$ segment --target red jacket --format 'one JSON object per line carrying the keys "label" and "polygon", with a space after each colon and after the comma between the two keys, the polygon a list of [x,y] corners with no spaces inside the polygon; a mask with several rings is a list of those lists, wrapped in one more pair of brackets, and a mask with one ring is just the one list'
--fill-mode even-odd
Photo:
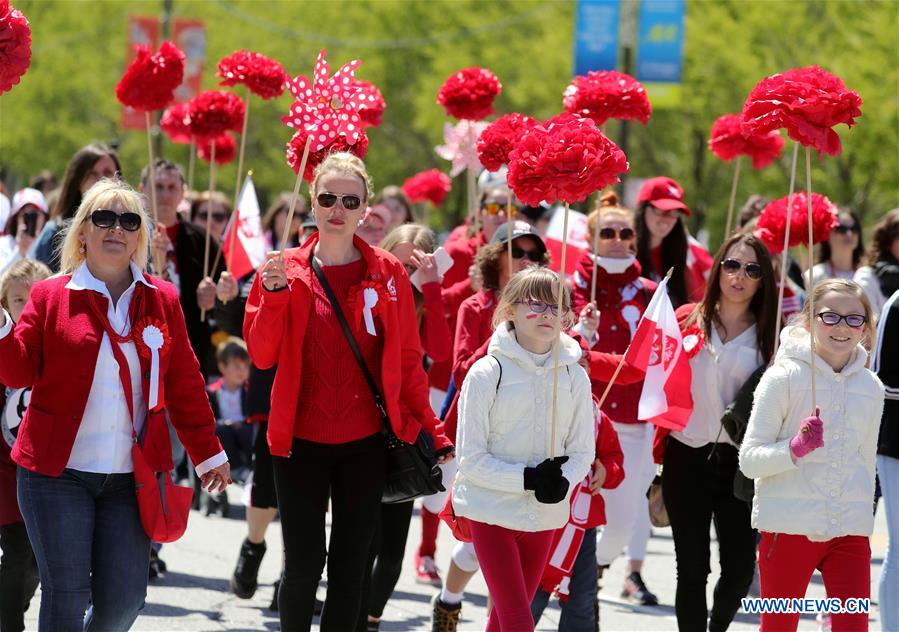
{"label": "red jacket", "polygon": [[[60,476],[68,462],[90,392],[104,328],[88,301],[99,295],[89,290],[72,290],[65,288],[72,276],[64,275],[37,283],[32,287],[30,299],[14,329],[0,341],[0,382],[14,388],[33,386],[30,404],[21,425],[12,453],[13,460],[21,467],[50,476]],[[132,301],[131,323],[148,318],[167,327],[171,342],[162,349],[160,363],[160,398],[179,437],[193,462],[200,463],[223,451],[215,433],[215,423],[198,363],[190,345],[177,289],[171,283],[146,275],[147,281],[159,289],[154,290],[138,282]],[[172,469],[171,447],[164,411],[158,410],[148,415],[143,446],[144,455],[154,472]],[[150,357],[140,354],[144,397],[149,398]]]}
{"label": "red jacket", "polygon": [[[602,489],[615,489],[625,479],[625,473],[623,465],[623,453],[620,446],[617,433],[608,416],[601,412],[601,418],[598,428],[596,440],[596,458],[599,459],[606,471],[606,476],[602,485]],[[591,505],[591,526],[599,526],[607,523],[604,507],[604,500],[601,494],[597,494],[593,499]]]}
{"label": "red jacket", "polygon": [[[24,522],[18,506],[17,497],[16,465],[11,458],[11,448],[4,437],[0,437],[0,526]],[[0,383],[0,414],[5,414],[6,394],[6,387]]]}
{"label": "red jacket", "polygon": [[428,371],[429,384],[433,387],[443,391],[447,389],[451,364],[453,347],[453,330],[449,324],[444,292],[437,282],[424,284],[422,290],[424,312],[420,328],[423,351],[431,359],[431,365]]}
{"label": "red jacket", "polygon": [[[314,274],[309,263],[319,236],[315,233],[299,249],[288,249],[285,254],[288,287],[281,291],[267,291],[261,285],[261,275],[257,275],[247,302],[243,332],[252,360],[257,367],[264,369],[278,365],[272,389],[268,431],[268,440],[272,455],[285,457],[290,455],[300,388],[303,340],[312,305],[312,279]],[[433,434],[437,450],[452,446],[430,408],[427,377],[422,366],[422,351],[411,284],[403,265],[390,253],[370,246],[355,236],[354,244],[366,262],[368,279],[365,283],[378,290],[379,300],[373,311],[382,324],[385,337],[381,370],[382,390],[394,432],[405,442],[414,442],[422,428]],[[356,336],[365,334],[361,316],[361,287],[360,297],[350,297],[350,304],[358,305],[358,313],[345,315]]]}
{"label": "red jacket", "polygon": [[[590,375],[594,395],[601,398],[610,377],[606,377],[610,364],[614,366],[626,350],[639,320],[646,308],[657,285],[647,279],[640,277],[640,264],[635,260],[633,265],[621,274],[610,274],[602,268],[598,267],[596,301],[600,316],[597,341],[590,352]],[[603,411],[618,423],[644,423],[637,420],[638,405],[642,389],[643,373],[625,364],[603,405]],[[594,262],[586,252],[578,262],[573,279],[573,307],[577,315],[590,301],[591,286]]]}

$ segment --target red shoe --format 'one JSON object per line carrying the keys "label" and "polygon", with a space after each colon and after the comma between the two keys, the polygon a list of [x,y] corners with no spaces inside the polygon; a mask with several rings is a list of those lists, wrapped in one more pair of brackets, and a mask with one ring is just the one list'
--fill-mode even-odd
{"label": "red shoe", "polygon": [[425,556],[419,557],[416,553],[415,561],[416,575],[415,579],[416,583],[430,585],[438,588],[442,587],[442,581],[436,564],[433,558],[429,556]]}

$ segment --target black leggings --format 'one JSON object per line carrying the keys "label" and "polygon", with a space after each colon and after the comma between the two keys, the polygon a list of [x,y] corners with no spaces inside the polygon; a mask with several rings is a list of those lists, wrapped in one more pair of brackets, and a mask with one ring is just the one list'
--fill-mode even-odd
{"label": "black leggings", "polygon": [[[294,439],[291,457],[272,457],[284,545],[285,560],[279,593],[279,609],[282,629],[291,632],[303,632],[311,629],[316,590],[322,574],[327,552],[328,574],[328,590],[320,626],[321,631],[345,632],[354,628],[362,609],[362,594],[368,558],[377,520],[371,519],[378,513],[386,475],[386,449],[382,436],[378,434],[362,440],[344,444],[329,445]],[[331,528],[329,545],[326,549],[325,515],[331,500]]]}
{"label": "black leggings", "polygon": [[367,608],[363,608],[357,629],[362,632],[366,629],[367,615],[380,619],[386,605],[392,594],[401,574],[409,527],[413,511],[414,501],[393,504],[381,504],[379,521],[369,556],[368,567],[370,573],[366,578],[363,594]]}
{"label": "black leggings", "polygon": [[0,560],[0,631],[5,632],[21,632],[24,628],[24,613],[28,608],[39,582],[38,567],[29,541],[24,523],[14,523],[0,527],[0,548],[2,548],[2,560]]}
{"label": "black leggings", "polygon": [[[719,632],[727,629],[747,593],[753,577],[756,557],[756,534],[751,526],[749,505],[734,496],[734,477],[738,464],[738,453],[734,446],[726,444],[708,444],[701,448],[692,448],[670,437],[665,451],[662,484],[664,501],[671,524],[676,556],[677,582],[675,608],[680,632],[706,631]],[[710,572],[710,525],[713,520],[717,534],[721,572],[715,587],[710,618],[706,601],[706,586]]]}

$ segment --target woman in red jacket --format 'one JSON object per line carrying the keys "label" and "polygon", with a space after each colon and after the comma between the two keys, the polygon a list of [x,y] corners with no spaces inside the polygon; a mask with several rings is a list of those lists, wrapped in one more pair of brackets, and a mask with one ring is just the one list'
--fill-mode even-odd
{"label": "woman in red jacket", "polygon": [[[403,441],[414,442],[422,427],[433,435],[441,462],[451,458],[453,448],[431,411],[411,284],[403,265],[393,256],[353,236],[371,193],[370,179],[362,161],[348,153],[334,153],[318,166],[312,187],[313,214],[319,230],[299,248],[271,255],[254,282],[246,309],[244,333],[253,362],[262,370],[277,364],[268,430],[285,550],[285,563],[278,603],[283,630],[310,630],[316,589],[325,563],[325,515],[329,498],[332,515],[331,541],[327,549],[328,591],[321,623],[321,630],[352,631],[360,615],[365,569],[377,521],[386,474],[384,423],[379,408],[335,314],[338,308],[345,316],[367,366],[383,396],[393,432]],[[332,288],[339,305],[331,305],[324,284]]]}
{"label": "woman in red jacket", "polygon": [[[65,235],[61,252],[61,275],[33,285],[30,300],[14,328],[8,313],[0,330],[0,381],[12,388],[33,387],[31,399],[11,455],[18,466],[18,498],[39,566],[42,588],[39,630],[65,632],[85,629],[122,630],[130,628],[145,602],[150,541],[141,524],[135,491],[131,451],[133,432],[143,437],[143,453],[154,472],[172,469],[166,412],[203,482],[213,493],[230,483],[228,462],[215,435],[215,425],[196,358],[190,347],[177,291],[170,283],[144,275],[151,227],[140,196],[124,184],[106,179],[93,186],[85,195]],[[145,333],[155,328],[163,333],[161,348]]]}

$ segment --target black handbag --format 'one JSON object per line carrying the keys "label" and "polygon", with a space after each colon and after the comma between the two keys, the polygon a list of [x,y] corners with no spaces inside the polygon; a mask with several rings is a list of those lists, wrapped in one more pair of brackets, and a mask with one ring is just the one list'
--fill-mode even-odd
{"label": "black handbag", "polygon": [[382,432],[386,440],[387,464],[387,474],[385,487],[382,496],[382,502],[390,504],[410,501],[419,497],[445,491],[442,481],[442,472],[438,465],[433,438],[422,428],[414,444],[407,443],[395,435],[387,411],[386,404],[367,366],[351,330],[343,314],[338,301],[313,254],[310,258],[311,266],[329,300],[349,345],[356,359],[370,389],[384,425]]}

